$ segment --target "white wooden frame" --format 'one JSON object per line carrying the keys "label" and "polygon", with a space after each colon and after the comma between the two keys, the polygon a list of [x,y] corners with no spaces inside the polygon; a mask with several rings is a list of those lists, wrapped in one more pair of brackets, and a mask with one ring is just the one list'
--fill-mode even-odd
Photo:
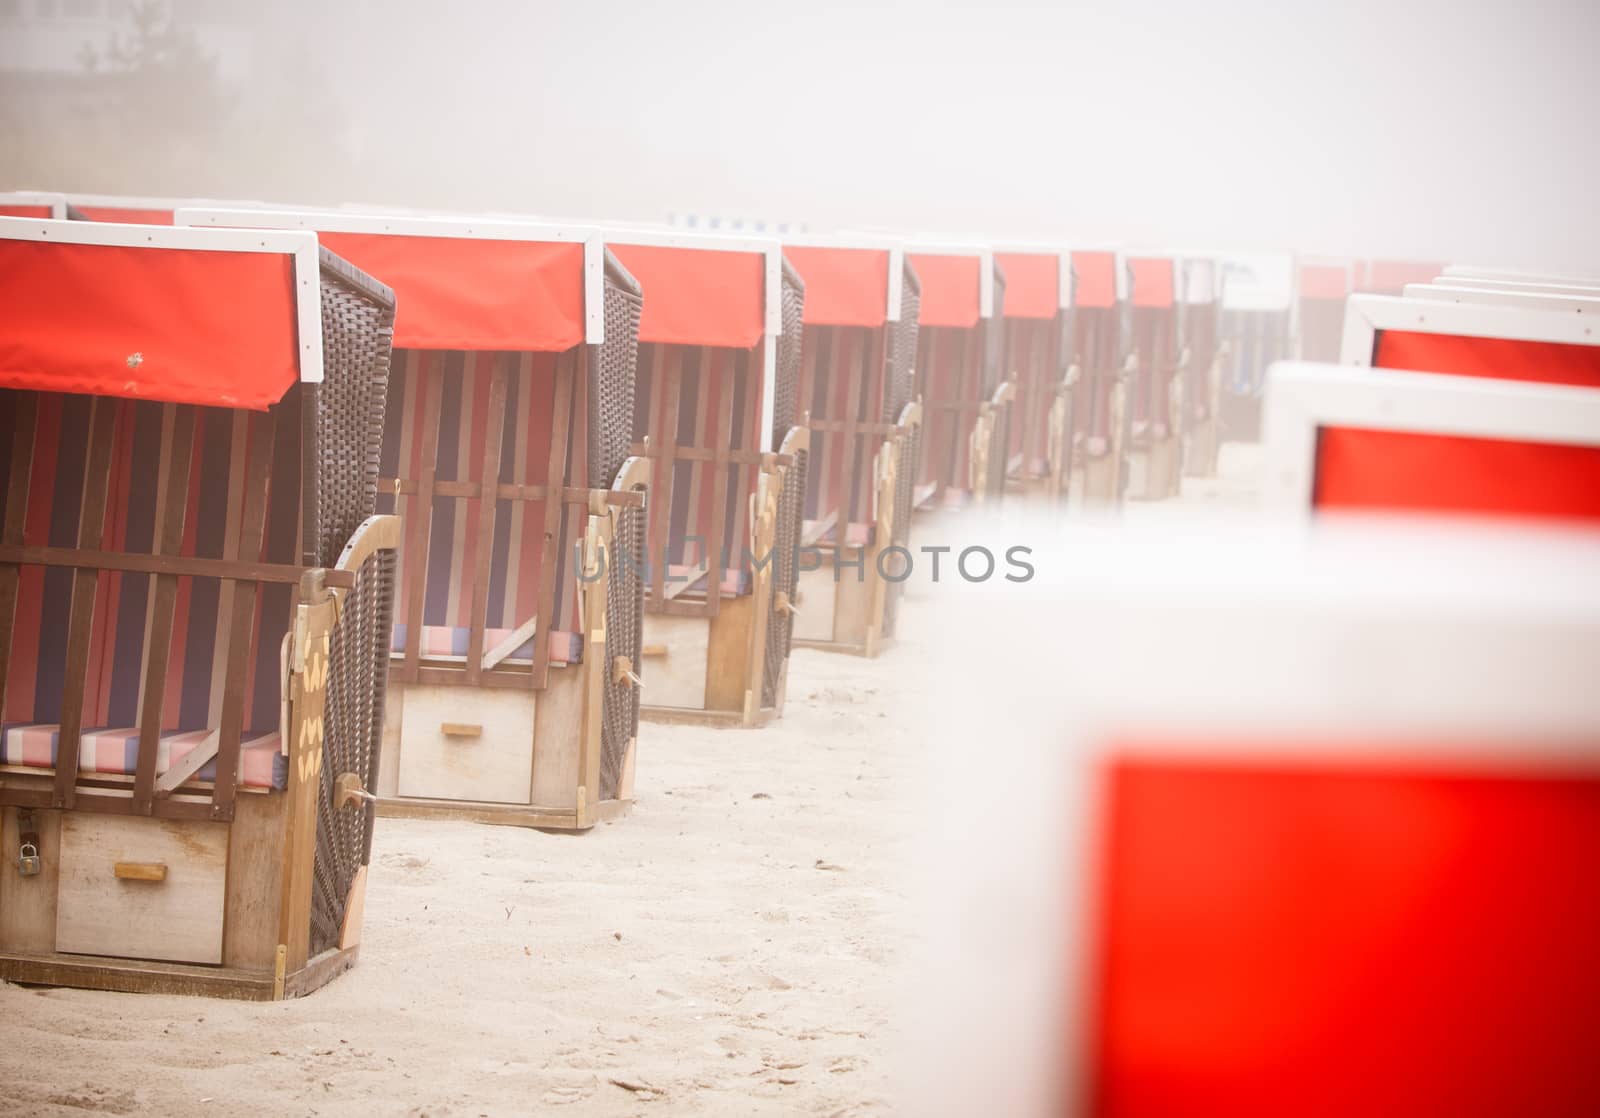
{"label": "white wooden frame", "polygon": [[1600,316],[1600,287],[1585,295],[1522,291],[1490,286],[1479,286],[1469,281],[1458,281],[1446,284],[1410,284],[1403,289],[1403,297],[1434,301],[1482,305],[1497,305],[1549,311]]}
{"label": "white wooden frame", "polygon": [[1537,443],[1600,447],[1600,390],[1485,378],[1286,362],[1272,367],[1265,400],[1264,505],[1293,515],[1308,516],[1313,513],[1318,433],[1326,426]]}
{"label": "white wooden frame", "polygon": [[[1205,520],[1070,525],[1038,540],[1039,577],[1024,590],[970,590],[948,604],[935,670],[964,683],[937,693],[926,719],[929,798],[916,888],[918,927],[928,928],[916,962],[941,980],[904,1007],[914,1079],[906,1112],[942,1118],[978,1113],[1051,1113],[1082,1084],[1088,1000],[1103,766],[1113,741],[1160,741],[1163,756],[1182,758],[1225,740],[1228,760],[1290,765],[1327,763],[1327,742],[1339,742],[1338,763],[1395,764],[1395,742],[1411,745],[1403,759],[1455,769],[1518,774],[1600,769],[1600,690],[1593,686],[1593,650],[1600,641],[1600,537],[1539,528],[1508,534],[1470,525],[1221,522]],[[973,659],[969,650],[999,641],[1016,655]],[[1033,697],[999,711],[982,697],[1001,693]],[[972,819],[1005,819],[1004,827],[973,828]]]}
{"label": "white wooden frame", "polygon": [[1600,275],[1583,275],[1544,273],[1528,270],[1510,269],[1469,265],[1449,265],[1442,270],[1441,277],[1448,279],[1469,279],[1500,280],[1513,282],[1587,286],[1600,285]]}
{"label": "white wooden frame", "polygon": [[293,258],[300,373],[302,382],[321,383],[324,375],[318,242],[315,235],[300,231],[264,231],[248,229],[208,229],[112,223],[14,218],[0,222],[0,237],[18,240],[46,241],[69,244],[204,251],[261,253],[287,255]]}
{"label": "white wooden frame", "polygon": [[[65,195],[57,193],[18,191],[0,193],[0,204],[9,204],[23,206],[50,206],[52,220],[67,220],[67,199]],[[7,218],[11,220],[38,220],[37,218]]]}
{"label": "white wooden frame", "polygon": [[1600,283],[1591,284],[1569,283],[1552,283],[1459,277],[1438,277],[1428,286],[1455,287],[1529,294],[1582,295],[1600,293]]}
{"label": "white wooden frame", "polygon": [[345,211],[265,210],[185,207],[175,212],[174,223],[179,226],[297,230],[343,233],[524,241],[536,243],[583,243],[584,251],[585,342],[600,345],[604,340],[603,280],[604,246],[594,227],[497,220],[485,221],[451,218],[380,216]]}
{"label": "white wooden frame", "polygon": [[1402,296],[1354,295],[1347,301],[1340,364],[1366,366],[1371,364],[1378,333],[1389,330],[1438,335],[1586,345],[1600,345],[1600,322],[1573,314],[1514,306],[1469,304],[1407,298]]}

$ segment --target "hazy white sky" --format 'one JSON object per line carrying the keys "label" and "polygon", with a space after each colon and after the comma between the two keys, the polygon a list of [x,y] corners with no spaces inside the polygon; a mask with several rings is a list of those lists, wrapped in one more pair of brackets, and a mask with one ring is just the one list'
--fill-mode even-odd
{"label": "hazy white sky", "polygon": [[[257,73],[261,88],[314,75],[332,84],[335,127],[306,145],[344,144],[357,155],[356,201],[654,219],[673,211],[807,222],[814,227],[876,225],[1018,236],[1483,261],[1567,269],[1600,267],[1600,224],[1594,213],[1600,165],[1592,108],[1599,103],[1600,3],[1595,0],[1304,3],[1296,0],[1143,0],[1137,3],[824,3],[700,0],[653,4],[292,0],[263,8],[268,42],[310,51],[316,62]],[[305,197],[322,194],[309,169]]]}

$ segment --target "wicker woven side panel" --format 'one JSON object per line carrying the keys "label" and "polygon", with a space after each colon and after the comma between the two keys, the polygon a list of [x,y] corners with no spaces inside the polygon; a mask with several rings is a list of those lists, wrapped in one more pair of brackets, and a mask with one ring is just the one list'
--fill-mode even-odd
{"label": "wicker woven side panel", "polygon": [[983,324],[984,344],[982,375],[982,395],[987,399],[1004,377],[1005,332],[1003,314],[1006,286],[1004,274],[997,265],[994,269],[992,316]]}
{"label": "wicker woven side panel", "polygon": [[920,308],[920,289],[916,274],[908,262],[904,267],[899,319],[888,334],[887,383],[882,421],[886,423],[898,422],[902,409],[914,399]]}
{"label": "wicker woven side panel", "polygon": [[[893,444],[896,455],[895,507],[893,513],[893,538],[886,542],[888,546],[909,547],[915,483],[915,473],[920,447],[921,423],[912,425],[908,433],[897,438]],[[882,632],[887,637],[895,636],[898,606],[904,583],[903,577],[886,578],[885,606]],[[900,575],[908,559],[902,556],[884,560],[884,570],[895,576]]]}
{"label": "wicker woven side panel", "polygon": [[[779,501],[774,547],[772,584],[774,599],[792,603],[797,593],[799,549],[809,451],[797,450],[793,464],[786,469]],[[788,610],[774,608],[768,621],[763,669],[762,707],[774,707],[778,700],[778,688],[791,647],[794,614]]]}
{"label": "wicker woven side panel", "polygon": [[642,308],[641,288],[608,251],[603,288],[604,340],[588,367],[588,485],[599,488],[609,485],[629,455],[633,434],[639,322]]}
{"label": "wicker woven side panel", "polygon": [[313,956],[340,943],[351,884],[360,868],[370,860],[375,805],[339,807],[336,787],[340,775],[354,773],[368,792],[375,789],[383,722],[389,647],[394,605],[396,552],[385,548],[369,555],[357,573],[356,585],[345,598],[332,635],[323,732],[323,761],[317,807],[317,829],[313,876],[310,949]]}
{"label": "wicker woven side panel", "polygon": [[[640,574],[646,559],[645,509],[624,507],[617,516],[611,554],[607,555],[607,585],[606,647],[609,658],[625,657],[636,670],[640,664],[644,607],[644,581]],[[640,691],[631,681],[608,671],[603,685],[600,795],[602,800],[618,798],[629,743],[636,738],[639,718]]]}
{"label": "wicker woven side panel", "polygon": [[797,271],[785,260],[783,265],[781,299],[782,333],[778,338],[771,447],[777,449],[797,421],[799,409],[798,402],[802,363],[804,285]]}
{"label": "wicker woven side panel", "polygon": [[[393,293],[324,249],[321,255],[321,301],[325,377],[305,411],[307,446],[314,468],[306,470],[304,518],[309,563],[332,568],[356,531],[374,512],[388,385],[394,315]],[[369,555],[357,572],[356,585],[345,596],[331,640],[313,876],[311,954],[339,944],[351,882],[370,857],[374,816],[373,805],[339,808],[334,789],[340,774],[354,773],[369,792],[375,788],[383,722],[395,589],[396,552],[384,548]]]}
{"label": "wicker woven side panel", "polygon": [[394,317],[393,294],[324,249],[321,255],[321,309],[324,355],[324,380],[313,394],[316,405],[306,409],[307,435],[316,459],[315,478],[309,470],[306,477],[305,533],[310,552],[307,565],[332,566],[355,529],[374,512],[387,393]]}

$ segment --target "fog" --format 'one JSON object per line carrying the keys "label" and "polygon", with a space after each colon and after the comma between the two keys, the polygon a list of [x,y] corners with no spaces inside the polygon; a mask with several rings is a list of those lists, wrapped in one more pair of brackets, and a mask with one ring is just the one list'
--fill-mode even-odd
{"label": "fog", "polygon": [[1600,98],[1592,54],[1600,43],[1600,6],[1586,0],[1321,3],[1153,0],[1122,4],[769,4],[706,0],[633,7],[617,4],[346,2],[181,6],[178,21],[232,28],[200,41],[229,55],[243,42],[245,75],[216,99],[221,122],[197,138],[188,114],[153,108],[131,126],[139,144],[94,143],[92,122],[60,124],[47,109],[12,127],[0,168],[4,187],[267,198],[658,220],[685,215],[834,227],[889,227],[1007,237],[1457,260],[1581,271],[1600,261],[1600,227],[1593,202],[1600,164],[1590,109]]}

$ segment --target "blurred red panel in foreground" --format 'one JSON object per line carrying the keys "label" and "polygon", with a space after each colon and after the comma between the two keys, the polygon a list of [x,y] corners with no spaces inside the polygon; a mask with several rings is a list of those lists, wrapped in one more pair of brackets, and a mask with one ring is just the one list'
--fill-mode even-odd
{"label": "blurred red panel in foreground", "polygon": [[[1101,867],[1091,1062],[1087,1110],[1109,1116],[1597,1115],[1600,1103],[1600,777],[1534,771],[1525,777],[1428,768],[1269,767],[1188,762],[1122,761],[1112,768]],[[1141,747],[1118,756],[1153,755]]]}

